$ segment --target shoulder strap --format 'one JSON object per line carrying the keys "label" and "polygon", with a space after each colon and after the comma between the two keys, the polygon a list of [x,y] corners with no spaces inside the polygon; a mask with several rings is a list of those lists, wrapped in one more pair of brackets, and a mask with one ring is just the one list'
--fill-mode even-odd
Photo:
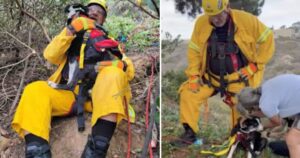
{"label": "shoulder strap", "polygon": [[83,69],[84,65],[84,54],[86,53],[84,53],[87,41],[88,41],[91,30],[87,30],[84,34],[82,43],[80,49],[80,53],[79,64],[79,68],[82,69]]}

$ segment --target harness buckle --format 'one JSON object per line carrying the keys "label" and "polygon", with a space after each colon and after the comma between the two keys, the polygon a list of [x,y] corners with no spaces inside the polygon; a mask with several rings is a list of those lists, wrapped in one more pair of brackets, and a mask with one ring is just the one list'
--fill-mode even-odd
{"label": "harness buckle", "polygon": [[225,59],[225,54],[218,54],[218,58],[221,59]]}

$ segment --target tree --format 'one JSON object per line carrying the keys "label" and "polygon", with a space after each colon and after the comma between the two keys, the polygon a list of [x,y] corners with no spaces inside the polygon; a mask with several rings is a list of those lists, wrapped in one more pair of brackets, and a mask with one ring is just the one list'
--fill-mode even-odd
{"label": "tree", "polygon": [[[191,17],[195,18],[197,14],[203,13],[202,12],[201,8],[202,4],[202,0],[174,0],[176,10],[183,14],[187,14],[190,18]],[[231,8],[237,9],[244,10],[253,14],[257,16],[261,14],[261,10],[264,4],[265,0],[230,0],[230,4]]]}
{"label": "tree", "polygon": [[[139,7],[142,11],[150,16],[155,19],[159,19],[160,15],[160,11],[159,6],[160,0],[137,0],[136,2],[133,0],[126,0],[135,6]],[[151,12],[156,12],[156,15],[153,15]],[[151,11],[149,12],[148,9],[150,9]],[[144,8],[144,7],[149,8],[147,9]]]}
{"label": "tree", "polygon": [[201,2],[203,1],[199,0],[174,0],[175,2],[175,6],[176,10],[183,14],[186,14],[191,17],[196,17],[196,15],[202,12],[201,9]]}

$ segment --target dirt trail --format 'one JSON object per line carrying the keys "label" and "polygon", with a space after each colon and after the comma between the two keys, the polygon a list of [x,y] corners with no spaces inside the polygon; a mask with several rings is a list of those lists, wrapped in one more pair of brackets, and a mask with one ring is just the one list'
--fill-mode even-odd
{"label": "dirt trail", "polygon": [[[148,55],[140,53],[136,53],[129,55],[133,62],[136,69],[135,78],[131,83],[132,96],[131,104],[135,110],[136,114],[136,123],[131,124],[132,141],[131,148],[131,157],[138,157],[142,149],[146,132],[144,123],[145,115],[145,102],[146,95],[145,93],[149,78],[149,67],[151,67],[150,55],[158,58],[159,48],[155,47],[144,50]],[[79,158],[87,141],[87,137],[91,131],[90,124],[91,114],[86,114],[86,130],[82,133],[77,132],[77,124],[76,117],[55,119],[52,123],[52,128],[50,138],[51,151],[53,158]],[[10,122],[13,116],[8,116],[4,113],[0,112],[0,116],[2,124],[0,126],[4,125],[5,129],[9,134],[8,136],[9,140],[4,149],[0,149],[0,158],[25,158],[24,152],[25,148],[24,141],[18,138],[18,136],[10,129]],[[127,140],[128,134],[126,121],[122,121],[118,126],[110,143],[110,147],[107,156],[109,158],[121,158],[126,157],[127,149]],[[4,139],[0,136],[0,146]],[[156,72],[155,77],[159,81],[157,74],[160,72]],[[154,153],[155,157],[158,157],[158,152]],[[8,117],[1,117],[2,116],[6,116]]]}

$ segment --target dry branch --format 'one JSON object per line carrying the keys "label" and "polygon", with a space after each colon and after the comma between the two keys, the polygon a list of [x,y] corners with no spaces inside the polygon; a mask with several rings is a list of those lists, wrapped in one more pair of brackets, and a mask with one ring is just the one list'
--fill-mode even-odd
{"label": "dry branch", "polygon": [[23,72],[19,86],[19,88],[18,88],[16,96],[14,100],[10,109],[9,114],[10,115],[13,113],[16,106],[18,102],[19,98],[20,95],[23,88],[24,82],[24,80],[26,73],[28,65],[28,60],[26,60],[25,63],[25,67],[23,71]]}
{"label": "dry branch", "polygon": [[[10,33],[6,31],[5,32],[1,32],[7,34],[14,39],[27,48],[31,50],[31,54],[28,55],[23,59],[18,62],[8,65],[1,67],[0,66],[0,70],[3,69],[17,65],[25,61],[32,55],[36,55],[36,54],[38,55],[35,50],[26,44]],[[40,56],[39,59],[41,60]]]}
{"label": "dry branch", "polygon": [[18,65],[19,64],[25,61],[31,56],[34,54],[30,54],[23,59],[15,63],[1,67],[0,66],[0,70],[3,69],[7,68]]}
{"label": "dry branch", "polygon": [[33,54],[36,54],[36,51],[32,48],[20,40],[16,37],[10,33],[6,31],[2,33],[8,34],[11,38],[12,37],[13,38],[21,44],[32,51]]}
{"label": "dry branch", "polygon": [[22,8],[18,0],[16,0],[14,1],[18,4],[17,5],[21,11],[22,12],[31,18],[39,24],[43,31],[44,35],[45,35],[47,40],[49,41],[47,42],[51,42],[51,39],[47,32],[45,28],[42,24],[37,18],[26,11]]}
{"label": "dry branch", "polygon": [[144,12],[151,17],[155,19],[159,19],[159,17],[152,14],[144,8],[143,7],[138,5],[132,1],[130,0],[127,1],[129,2],[135,6],[139,8]]}
{"label": "dry branch", "polygon": [[8,98],[5,88],[5,87],[4,83],[6,78],[8,74],[12,69],[12,68],[8,70],[5,74],[2,80],[2,89],[3,95],[7,98]]}

